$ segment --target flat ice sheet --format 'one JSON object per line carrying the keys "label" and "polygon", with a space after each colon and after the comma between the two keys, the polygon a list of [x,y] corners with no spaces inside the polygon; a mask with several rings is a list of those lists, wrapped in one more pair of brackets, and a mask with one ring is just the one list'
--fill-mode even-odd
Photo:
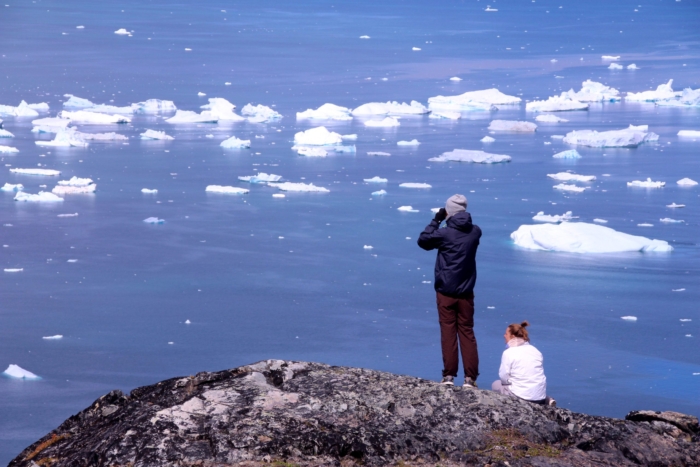
{"label": "flat ice sheet", "polygon": [[499,131],[516,132],[531,133],[536,131],[537,125],[533,123],[524,121],[493,120],[489,125],[488,129],[492,131]]}
{"label": "flat ice sheet", "polygon": [[486,164],[491,164],[507,162],[511,162],[511,156],[505,155],[493,154],[478,150],[471,150],[455,149],[455,150],[443,153],[442,155],[428,159],[430,162],[462,162]]}

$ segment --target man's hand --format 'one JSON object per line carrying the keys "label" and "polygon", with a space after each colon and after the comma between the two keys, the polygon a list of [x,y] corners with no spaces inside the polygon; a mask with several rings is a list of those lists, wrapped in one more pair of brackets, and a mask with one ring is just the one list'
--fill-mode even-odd
{"label": "man's hand", "polygon": [[439,224],[447,218],[447,213],[445,208],[441,208],[435,215],[434,220],[436,220]]}

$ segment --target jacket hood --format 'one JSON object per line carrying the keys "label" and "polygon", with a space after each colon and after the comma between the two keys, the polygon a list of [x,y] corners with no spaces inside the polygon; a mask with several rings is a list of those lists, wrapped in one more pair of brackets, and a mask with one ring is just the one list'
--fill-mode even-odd
{"label": "jacket hood", "polygon": [[447,219],[446,224],[447,226],[466,232],[470,232],[473,226],[472,219],[470,213],[466,212],[460,212],[452,216]]}

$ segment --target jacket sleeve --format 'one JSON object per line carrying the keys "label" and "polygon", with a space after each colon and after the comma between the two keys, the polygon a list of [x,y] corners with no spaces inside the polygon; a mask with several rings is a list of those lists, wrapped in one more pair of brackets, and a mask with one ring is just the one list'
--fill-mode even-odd
{"label": "jacket sleeve", "polygon": [[434,219],[426,227],[419,237],[417,242],[419,247],[425,250],[432,250],[438,248],[442,245],[442,236],[439,231],[440,223]]}
{"label": "jacket sleeve", "polygon": [[501,364],[499,370],[499,378],[503,386],[504,385],[510,385],[510,373],[512,364],[511,360],[505,351],[502,356]]}

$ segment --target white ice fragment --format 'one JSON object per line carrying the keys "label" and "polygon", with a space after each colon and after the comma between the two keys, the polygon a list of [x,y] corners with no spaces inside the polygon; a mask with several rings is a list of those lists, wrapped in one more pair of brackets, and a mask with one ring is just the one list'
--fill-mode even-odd
{"label": "white ice fragment", "polygon": [[378,176],[374,176],[374,177],[368,179],[364,179],[363,178],[364,182],[371,183],[387,183],[388,181],[388,179],[379,177]]}
{"label": "white ice fragment", "polygon": [[373,249],[373,246],[369,245],[364,245],[363,248],[367,250]]}
{"label": "white ice fragment", "polygon": [[661,100],[673,100],[681,94],[673,91],[672,87],[673,79],[671,79],[667,83],[659,85],[655,91],[647,91],[636,93],[628,92],[625,98],[626,101],[649,102],[655,102]]}
{"label": "white ice fragment", "polygon": [[235,105],[223,98],[208,98],[209,104],[203,105],[199,108],[209,111],[209,113],[220,121],[231,121],[236,122],[245,120],[245,118],[234,113]]}
{"label": "white ice fragment", "polygon": [[568,211],[562,215],[546,215],[542,210],[535,215],[532,219],[539,222],[552,223],[558,223],[566,221],[573,220],[572,211]]}
{"label": "white ice fragment", "polygon": [[371,151],[366,153],[369,156],[391,156],[391,154],[386,152],[376,151]]}
{"label": "white ice fragment", "polygon": [[36,146],[49,147],[86,147],[88,146],[83,137],[85,134],[78,132],[73,128],[66,128],[57,130],[56,135],[52,141],[35,141]]}
{"label": "white ice fragment", "polygon": [[603,219],[597,218],[593,219],[593,222],[604,224],[608,222],[608,221]]}
{"label": "white ice fragment", "polygon": [[409,182],[405,183],[400,183],[399,187],[407,188],[422,189],[426,189],[431,188],[433,187],[429,184],[425,183],[416,183]]}
{"label": "white ice fragment", "polygon": [[529,249],[579,253],[587,253],[640,252],[668,252],[674,249],[666,241],[649,239],[645,237],[631,235],[598,225],[580,222],[565,222],[558,224],[523,225],[516,231],[512,233],[511,237],[518,246]]}
{"label": "white ice fragment", "polygon": [[42,337],[42,339],[47,340],[58,340],[63,338],[63,335],[55,335],[51,336],[46,336]]}
{"label": "white ice fragment", "polygon": [[420,51],[423,49],[416,47],[412,47],[412,50],[415,51]]}
{"label": "white ice fragment", "polygon": [[147,129],[145,132],[140,134],[141,139],[146,140],[173,140],[173,137],[166,134],[166,132]]}
{"label": "white ice fragment", "polygon": [[23,268],[6,268],[5,267],[4,272],[12,273],[19,272],[23,272]]}
{"label": "white ice fragment", "polygon": [[167,123],[176,124],[201,123],[218,123],[218,118],[212,115],[212,113],[208,111],[203,111],[199,114],[193,111],[177,110],[174,116],[165,120]]}
{"label": "white ice fragment", "polygon": [[9,116],[21,118],[35,118],[39,116],[39,113],[23,100],[22,100],[18,106],[0,105],[0,116]]}
{"label": "white ice fragment", "polygon": [[582,88],[580,91],[576,92],[572,89],[565,93],[570,98],[582,102],[613,102],[621,100],[620,93],[617,89],[605,85],[601,83],[592,81],[590,79],[582,82]]}
{"label": "white ice fragment", "polygon": [[220,146],[226,149],[231,149],[250,148],[251,144],[251,140],[241,140],[234,136],[233,136],[220,143]]}
{"label": "white ice fragment", "polygon": [[20,151],[16,148],[7,146],[0,145],[0,153],[17,153]]}
{"label": "white ice fragment", "polygon": [[648,223],[641,223],[636,225],[639,227],[652,227],[655,225]]}
{"label": "white ice fragment", "polygon": [[71,120],[62,118],[54,117],[49,117],[33,120],[32,123],[34,127],[31,131],[34,133],[56,133],[65,128],[70,124]]}
{"label": "white ice fragment", "polygon": [[206,96],[206,93],[204,93],[200,91],[201,92],[199,92],[196,94],[200,97],[202,97]]}
{"label": "white ice fragment", "polygon": [[489,136],[484,136],[480,141],[484,143],[488,143],[495,142],[495,139]]}
{"label": "white ice fragment", "polygon": [[[127,136],[113,132],[103,133],[86,133],[75,131],[74,136],[75,141],[83,141],[81,142],[90,141],[106,142],[109,141],[128,141],[129,138]],[[84,144],[87,146],[87,143]]]}
{"label": "white ice fragment", "polygon": [[357,134],[349,134],[347,135],[341,135],[341,138],[344,140],[357,140],[358,137]]}
{"label": "white ice fragment", "polygon": [[22,184],[15,184],[5,183],[0,189],[1,191],[10,192],[22,191],[24,188]]}
{"label": "white ice fragment", "polygon": [[474,150],[454,149],[456,150],[446,152],[439,156],[428,159],[428,161],[435,162],[463,162],[489,164],[507,162],[511,162],[511,157],[506,155],[493,154],[478,150]]}
{"label": "white ice fragment", "polygon": [[365,126],[370,127],[395,127],[400,126],[400,122],[396,118],[392,117],[385,117],[382,121],[373,120],[369,120],[364,122]]}
{"label": "white ice fragment", "polygon": [[628,64],[627,69],[632,70],[636,70],[640,68],[635,64],[634,63],[629,65]]}
{"label": "white ice fragment", "polygon": [[666,205],[666,207],[671,208],[683,208],[687,206],[683,204],[676,204],[675,202],[669,205]]}
{"label": "white ice fragment", "polygon": [[534,123],[523,121],[494,120],[493,120],[488,128],[489,130],[496,131],[521,132],[535,132],[538,126]]}
{"label": "white ice fragment", "polygon": [[250,176],[239,176],[238,179],[244,181],[251,183],[259,183],[276,182],[281,180],[282,176],[273,174],[268,174],[263,172],[259,172],[258,174]]}
{"label": "white ice fragment", "polygon": [[648,179],[644,181],[636,180],[631,182],[627,182],[627,186],[631,187],[652,188],[661,188],[665,186],[665,182],[657,181],[652,181],[651,178],[646,178]]}
{"label": "white ice fragment", "polygon": [[327,120],[352,120],[351,110],[348,108],[335,105],[330,103],[322,104],[317,110],[309,109],[303,112],[297,112],[296,116],[298,120],[306,119]]}
{"label": "white ice fragment", "polygon": [[310,157],[328,157],[328,152],[324,149],[320,147],[296,146],[291,149],[295,149],[299,155]]}
{"label": "white ice fragment", "polygon": [[603,55],[602,58],[604,60],[608,60],[615,61],[620,59],[620,56]]}
{"label": "white ice fragment", "polygon": [[157,191],[159,190],[155,189],[142,188],[141,191],[142,193],[147,194],[155,194],[159,192]]}
{"label": "white ice fragment", "polygon": [[658,140],[658,136],[642,126],[637,127],[630,125],[628,129],[606,131],[600,132],[592,130],[585,130],[573,131],[567,134],[563,141],[568,144],[602,148],[603,147],[636,147],[641,144],[648,142],[653,142]]}
{"label": "white ice fragment", "polygon": [[553,96],[546,100],[528,102],[526,105],[526,110],[534,112],[555,112],[562,111],[587,110],[590,105],[571,98],[567,93],[563,93],[559,96]]}
{"label": "white ice fragment", "polygon": [[358,38],[362,39],[370,39],[370,36],[366,35],[363,35]]}
{"label": "white ice fragment", "polygon": [[382,196],[387,194],[386,190],[382,190],[384,189],[377,191],[371,193],[372,196]]}
{"label": "white ice fragment", "polygon": [[165,221],[156,217],[150,217],[143,220],[144,223],[155,224],[163,224]]}
{"label": "white ice fragment", "polygon": [[284,194],[278,193],[276,193],[271,196],[274,198],[285,198],[286,196]]}
{"label": "white ice fragment", "polygon": [[71,186],[82,187],[87,186],[94,183],[92,179],[88,178],[81,178],[74,176],[71,179],[62,181],[57,181],[58,185],[65,186]]}
{"label": "white ice fragment", "polygon": [[269,183],[270,186],[276,187],[282,191],[293,192],[321,192],[326,193],[331,191],[323,187],[319,187],[312,184],[299,183],[287,182],[281,183]]}
{"label": "white ice fragment", "polygon": [[72,194],[93,193],[96,189],[96,184],[94,184],[93,180],[88,178],[80,178],[73,176],[70,180],[64,181],[59,181],[57,186],[51,192],[55,194]]}
{"label": "white ice fragment", "polygon": [[269,107],[262,105],[253,106],[253,105],[249,103],[241,109],[241,114],[247,117],[249,122],[256,123],[264,123],[278,120],[282,118],[282,115]]}
{"label": "white ice fragment", "polygon": [[398,146],[417,146],[421,143],[416,139],[412,139],[411,141],[400,141],[395,144]]}
{"label": "white ice fragment", "polygon": [[15,201],[34,202],[64,202],[63,198],[59,197],[52,193],[41,191],[37,194],[33,194],[22,192],[18,192],[14,198]]}
{"label": "white ice fragment", "polygon": [[676,183],[681,186],[695,186],[699,183],[689,178],[684,178],[682,179],[677,181]]}
{"label": "white ice fragment", "polygon": [[16,168],[14,169],[10,169],[10,172],[20,174],[28,175],[49,176],[55,176],[60,175],[60,171],[48,169],[28,169]]}
{"label": "white ice fragment", "polygon": [[90,100],[78,97],[71,94],[65,94],[64,97],[68,97],[67,101],[63,103],[63,107],[78,109],[85,109],[93,107],[97,105],[90,101]]}
{"label": "white ice fragment", "polygon": [[675,93],[677,97],[660,99],[656,101],[656,105],[661,106],[688,107],[700,107],[700,89],[693,90],[689,88],[685,88],[681,93]]}
{"label": "white ice fragment", "polygon": [[456,77],[452,77],[448,80],[457,82],[462,81],[462,78],[457,77],[455,76]]}
{"label": "white ice fragment", "polygon": [[208,192],[227,194],[248,194],[250,190],[238,187],[214,185],[210,185],[206,187],[205,191]]}
{"label": "white ice fragment", "polygon": [[608,67],[608,69],[613,70],[620,70],[624,68],[623,66],[616,63],[611,63]]}
{"label": "white ice fragment", "polygon": [[58,116],[64,119],[68,119],[75,123],[86,124],[95,124],[99,125],[108,124],[117,124],[130,123],[132,119],[121,115],[111,115],[89,111],[83,110],[73,111],[75,112],[65,111],[60,112]]}
{"label": "white ice fragment", "polygon": [[114,31],[115,34],[120,35],[131,35],[131,33],[124,28],[117,29],[119,30]]}
{"label": "white ice fragment", "polygon": [[662,218],[661,217],[660,222],[665,223],[683,223],[686,221],[682,220],[678,220],[670,218]]}
{"label": "white ice fragment", "polygon": [[131,109],[132,107],[134,113],[153,114],[160,113],[164,113],[175,112],[177,109],[173,101],[166,100],[152,99],[148,99],[148,100],[141,102],[131,104]]}
{"label": "white ice fragment", "polygon": [[342,144],[342,136],[337,133],[328,131],[324,126],[318,127],[296,133],[294,139],[295,144],[302,145],[320,146]]}
{"label": "white ice fragment", "polygon": [[10,132],[1,128],[0,129],[0,138],[12,138],[15,136]]}
{"label": "white ice fragment", "polygon": [[447,120],[457,120],[461,118],[461,113],[453,111],[432,111],[429,117],[430,119]]}
{"label": "white ice fragment", "polygon": [[494,88],[491,89],[467,92],[460,95],[450,96],[436,96],[428,99],[429,109],[434,110],[463,111],[475,111],[492,110],[494,105],[513,105],[520,104],[521,98],[507,95]]}
{"label": "white ice fragment", "polygon": [[637,321],[638,318],[635,316],[622,316],[621,318],[622,320],[631,321]]}
{"label": "white ice fragment", "polygon": [[569,120],[561,118],[555,115],[549,114],[545,114],[541,115],[536,115],[535,120],[539,122],[551,123],[568,122]]}
{"label": "white ice fragment", "polygon": [[551,135],[550,138],[553,139],[564,139],[565,136],[563,135]]}
{"label": "white ice fragment", "polygon": [[19,366],[14,364],[10,364],[6,370],[2,373],[8,376],[13,378],[29,380],[36,380],[40,379],[40,377],[24,369]]}
{"label": "white ice fragment", "polygon": [[562,159],[577,159],[583,157],[574,149],[570,149],[572,150],[568,150],[557,153],[552,156],[553,158]]}
{"label": "white ice fragment", "polygon": [[419,212],[419,210],[415,210],[412,206],[408,205],[409,206],[401,206],[396,209],[403,212],[411,212],[416,213],[414,212]]}
{"label": "white ice fragment", "polygon": [[567,172],[560,172],[555,174],[547,174],[548,177],[559,181],[569,181],[584,182],[588,182],[596,180],[596,176],[579,175]]}
{"label": "white ice fragment", "polygon": [[364,104],[351,111],[352,115],[357,116],[376,116],[399,115],[421,115],[430,112],[429,109],[417,101],[413,100],[410,104],[391,101],[385,103],[375,102]]}
{"label": "white ice fragment", "polygon": [[562,183],[557,185],[553,186],[554,189],[562,191],[574,192],[579,193],[584,191],[590,187],[579,187],[575,185],[567,184]]}
{"label": "white ice fragment", "polygon": [[682,137],[700,138],[700,131],[696,130],[680,130],[677,134],[677,136]]}

